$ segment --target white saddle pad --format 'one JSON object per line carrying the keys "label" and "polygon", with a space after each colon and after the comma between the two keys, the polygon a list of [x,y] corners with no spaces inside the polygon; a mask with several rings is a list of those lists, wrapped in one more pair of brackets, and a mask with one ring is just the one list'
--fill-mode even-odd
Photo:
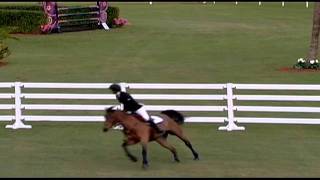
{"label": "white saddle pad", "polygon": [[151,116],[152,120],[153,119],[155,124],[158,124],[164,121],[163,120],[161,117],[157,116]]}

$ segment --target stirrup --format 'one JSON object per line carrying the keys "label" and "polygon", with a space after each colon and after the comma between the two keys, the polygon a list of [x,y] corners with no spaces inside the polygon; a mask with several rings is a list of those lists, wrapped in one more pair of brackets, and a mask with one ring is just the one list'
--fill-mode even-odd
{"label": "stirrup", "polygon": [[157,133],[163,133],[164,131],[159,128],[155,122],[151,119],[148,121],[151,127],[157,131]]}
{"label": "stirrup", "polygon": [[153,127],[156,131],[158,133],[164,133],[166,131],[161,130],[155,123],[155,126]]}

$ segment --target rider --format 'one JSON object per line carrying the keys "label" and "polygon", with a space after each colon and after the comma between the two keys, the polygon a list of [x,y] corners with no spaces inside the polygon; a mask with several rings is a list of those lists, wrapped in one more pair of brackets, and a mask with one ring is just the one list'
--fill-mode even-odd
{"label": "rider", "polygon": [[157,125],[156,125],[151,117],[147,112],[144,106],[136,101],[129,93],[121,91],[121,89],[120,85],[116,84],[112,84],[109,88],[116,96],[117,100],[122,104],[123,104],[123,111],[128,112],[133,112],[139,114],[143,119],[149,123],[151,127],[155,129],[158,133],[162,133],[163,131],[159,129]]}

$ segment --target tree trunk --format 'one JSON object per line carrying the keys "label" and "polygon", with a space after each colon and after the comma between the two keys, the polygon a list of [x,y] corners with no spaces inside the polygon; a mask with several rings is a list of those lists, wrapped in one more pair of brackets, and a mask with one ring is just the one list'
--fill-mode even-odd
{"label": "tree trunk", "polygon": [[314,6],[313,21],[312,34],[309,51],[308,53],[307,60],[308,61],[317,59],[318,51],[319,38],[320,26],[320,2],[314,2]]}

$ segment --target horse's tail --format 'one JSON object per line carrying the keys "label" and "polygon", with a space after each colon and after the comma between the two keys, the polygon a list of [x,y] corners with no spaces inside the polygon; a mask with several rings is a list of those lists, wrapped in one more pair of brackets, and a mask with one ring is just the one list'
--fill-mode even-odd
{"label": "horse's tail", "polygon": [[164,110],[166,111],[162,111],[161,113],[166,115],[171,118],[177,123],[180,125],[184,123],[184,119],[185,119],[183,115],[183,114],[180,113],[180,112],[173,110]]}

